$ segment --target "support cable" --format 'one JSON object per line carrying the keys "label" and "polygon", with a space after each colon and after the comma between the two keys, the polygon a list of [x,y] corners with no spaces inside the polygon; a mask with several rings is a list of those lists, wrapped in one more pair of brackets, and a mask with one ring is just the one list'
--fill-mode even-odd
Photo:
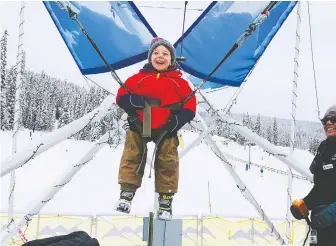
{"label": "support cable", "polygon": [[184,13],[183,20],[182,34],[181,37],[182,38],[181,41],[181,50],[180,54],[181,52],[180,56],[182,57],[183,45],[183,41],[184,37],[183,39],[185,25],[186,9],[188,2],[189,1],[185,1]]}
{"label": "support cable", "polygon": [[236,49],[242,46],[250,35],[257,29],[257,27],[264,23],[264,22],[267,18],[269,16],[270,12],[277,3],[277,1],[273,1],[269,3],[269,4],[257,17],[249,26],[244,32],[236,41],[229,51],[216,66],[208,75],[196,88],[193,92],[191,92],[189,96],[184,100],[182,104],[186,103],[187,101],[195,95],[197,91],[201,89],[202,87],[211,77],[220,67],[233,53]]}
{"label": "support cable", "polygon": [[314,58],[313,46],[312,35],[311,19],[310,12],[309,1],[307,1],[308,11],[309,26],[310,38],[311,56],[312,60],[313,70],[314,78],[315,90],[316,98],[317,108],[318,118],[321,120],[319,104],[318,95],[317,82],[316,78],[316,74]]}

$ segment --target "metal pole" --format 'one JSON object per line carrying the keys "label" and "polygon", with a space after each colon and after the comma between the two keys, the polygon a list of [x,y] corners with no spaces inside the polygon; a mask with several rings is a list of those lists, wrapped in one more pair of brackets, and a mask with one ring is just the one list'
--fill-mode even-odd
{"label": "metal pole", "polygon": [[[291,156],[290,156],[285,152],[281,150],[277,149],[277,147],[258,135],[242,125],[242,123],[235,120],[228,115],[217,114],[218,116],[224,123],[229,125],[233,129],[241,134],[250,141],[255,143],[268,152],[274,155],[274,157],[278,159],[287,165],[291,166],[297,172],[305,177],[310,181],[313,181],[313,177],[309,170],[305,168]],[[208,105],[213,108],[209,102],[200,91],[199,93],[205,100]]]}
{"label": "metal pole", "polygon": [[12,223],[7,225],[7,230],[1,232],[0,238],[2,243],[15,234],[17,230],[25,225],[27,225],[34,215],[37,215],[46,204],[51,200],[52,200],[59,190],[61,190],[64,186],[70,182],[72,178],[76,175],[81,168],[91,161],[99,150],[104,147],[103,143],[107,141],[109,137],[109,131],[102,136],[88,152],[84,154],[82,158],[75,164],[69,165],[67,170],[50,186],[45,189],[43,193],[30,203],[24,211],[23,215],[19,220],[17,224]]}
{"label": "metal pole", "polygon": [[[292,101],[291,128],[290,151],[290,156],[293,156],[295,139],[296,119],[296,106],[297,92],[298,70],[299,53],[300,43],[300,26],[301,22],[300,11],[301,5],[298,1],[297,8],[297,16],[296,39],[295,51],[294,66],[294,76],[293,80]],[[288,171],[288,181],[287,198],[287,202],[286,225],[286,235],[289,245],[291,242],[291,226],[292,228],[291,219],[291,215],[290,208],[292,201],[291,197],[292,193],[292,188],[293,174],[291,169],[289,166]]]}
{"label": "metal pole", "polygon": [[248,144],[249,152],[249,161],[248,159],[249,167],[248,167],[250,170],[251,164],[250,158],[251,154],[251,143]]}
{"label": "metal pole", "polygon": [[[271,235],[277,238],[280,242],[280,243],[284,244],[284,240],[281,236],[277,229],[275,228],[273,224],[267,216],[262,208],[258,203],[254,197],[246,186],[241,179],[234,170],[231,163],[227,161],[227,160],[218,144],[214,142],[210,136],[206,136],[206,143],[208,144],[210,148],[217,156],[222,162],[222,163],[226,168],[236,183],[237,187],[245,197],[247,199],[248,199],[269,227],[271,231]],[[200,122],[202,126],[202,130],[206,130],[207,126],[203,118],[196,112],[196,117]]]}
{"label": "metal pole", "polygon": [[98,107],[89,113],[78,119],[55,131],[47,133],[40,137],[23,148],[17,153],[9,156],[0,162],[1,172],[0,177],[2,177],[20,166],[24,165],[30,160],[36,157],[43,152],[59,143],[60,142],[68,138],[89,124],[93,124],[93,123],[98,121],[106,115],[111,113],[112,109],[118,106],[112,105],[115,100],[115,96],[109,94],[104,100]]}
{"label": "metal pole", "polygon": [[164,227],[163,242],[163,246],[166,246],[166,231],[167,221],[164,221]]}
{"label": "metal pole", "polygon": [[148,231],[148,244],[146,245],[150,246],[153,246],[153,229],[154,217],[154,213],[152,212],[150,212],[149,215]]}
{"label": "metal pole", "polygon": [[[18,42],[17,67],[17,73],[15,93],[15,97],[14,118],[13,129],[12,154],[15,154],[17,151],[17,135],[20,125],[20,104],[21,84],[22,64],[23,54],[23,50],[24,18],[24,14],[25,2],[23,1],[21,2],[20,17],[19,31]],[[8,223],[14,220],[13,216],[14,202],[15,178],[15,170],[12,170],[10,177],[10,188],[8,206]]]}

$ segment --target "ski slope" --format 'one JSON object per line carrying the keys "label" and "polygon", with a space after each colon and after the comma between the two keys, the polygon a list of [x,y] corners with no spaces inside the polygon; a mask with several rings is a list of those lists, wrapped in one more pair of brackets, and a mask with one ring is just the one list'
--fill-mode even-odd
{"label": "ski slope", "polygon": [[[259,218],[258,214],[252,205],[242,195],[223,164],[203,142],[180,160],[180,181],[179,190],[174,199],[173,208],[175,216],[210,214],[209,203],[209,196],[211,205],[211,214],[235,218]],[[44,214],[117,214],[113,209],[115,202],[119,196],[119,186],[117,182],[119,163],[123,147],[110,148],[107,144],[95,157],[92,161],[85,165],[73,179],[40,211]],[[38,156],[22,167],[16,170],[16,179],[14,209],[16,213],[23,211],[28,204],[62,175],[69,165],[73,165],[92,147],[93,143],[82,141],[66,140]],[[265,170],[263,177],[260,177],[260,169],[252,165],[250,170],[245,171],[245,164],[232,159],[231,163],[247,187],[269,217],[275,219],[284,219],[286,215],[287,187],[287,176]],[[154,201],[154,178],[148,179],[149,169],[147,165],[142,185],[135,197],[131,213],[135,215],[146,215],[153,209]],[[257,146],[252,146],[251,151],[251,162],[286,171],[288,167],[272,156],[264,152]],[[248,149],[229,141],[227,146],[221,145],[224,152],[237,158],[248,160]],[[309,181],[294,179],[292,199],[301,198],[307,194],[313,185]],[[1,212],[6,212],[8,208],[9,184],[9,174],[1,179]],[[0,132],[1,154],[1,160],[11,153],[11,132]],[[308,151],[296,150],[294,155],[298,161],[308,168],[313,157]],[[28,129],[20,132],[18,137],[19,149],[29,144],[31,140]],[[185,146],[197,137],[196,133],[184,132],[183,137]],[[32,139],[36,138],[43,133],[34,132]],[[214,137],[215,142],[221,142],[226,139]],[[149,155],[152,152],[154,145],[149,143]],[[183,146],[179,146],[181,151]]]}

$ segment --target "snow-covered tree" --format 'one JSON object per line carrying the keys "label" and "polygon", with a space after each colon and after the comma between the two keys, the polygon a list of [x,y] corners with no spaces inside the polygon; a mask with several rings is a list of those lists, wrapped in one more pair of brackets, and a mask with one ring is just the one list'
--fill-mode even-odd
{"label": "snow-covered tree", "polygon": [[316,154],[318,147],[321,141],[317,136],[316,134],[315,136],[311,138],[311,140],[309,144],[309,149],[308,149],[310,153],[312,153],[314,155]]}
{"label": "snow-covered tree", "polygon": [[5,97],[6,91],[6,78],[7,58],[7,40],[8,32],[6,29],[0,41],[0,90],[0,117],[1,127],[0,131],[5,129],[5,124],[4,112],[6,101],[6,95]]}
{"label": "snow-covered tree", "polygon": [[245,122],[246,121],[245,123],[247,128],[250,128],[248,129],[253,130],[253,123],[251,118],[248,112],[247,111],[246,118]]}
{"label": "snow-covered tree", "polygon": [[272,138],[273,134],[272,129],[272,125],[270,124],[267,125],[266,134],[266,139],[271,143],[273,143],[273,139]]}
{"label": "snow-covered tree", "polygon": [[278,130],[277,121],[276,117],[274,117],[273,122],[273,143],[274,145],[278,145]]}
{"label": "snow-covered tree", "polygon": [[261,135],[261,121],[260,114],[258,114],[256,120],[254,127],[254,129],[255,133],[259,135],[260,137]]}
{"label": "snow-covered tree", "polygon": [[17,72],[17,68],[16,66],[12,66],[9,70],[7,74],[5,82],[6,86],[5,102],[4,109],[4,121],[3,123],[6,130],[12,130],[13,128],[14,118],[15,104],[16,84]]}

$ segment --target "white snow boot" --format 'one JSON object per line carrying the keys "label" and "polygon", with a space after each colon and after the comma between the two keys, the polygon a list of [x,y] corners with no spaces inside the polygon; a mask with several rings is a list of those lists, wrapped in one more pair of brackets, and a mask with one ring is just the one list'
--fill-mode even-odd
{"label": "white snow boot", "polygon": [[170,221],[172,218],[172,206],[173,194],[159,194],[159,199],[158,197],[159,203],[159,207],[157,212],[156,217],[158,220]]}
{"label": "white snow boot", "polygon": [[131,191],[121,191],[119,200],[117,202],[115,208],[115,210],[123,213],[130,213],[131,209],[132,200],[135,194],[135,192]]}

